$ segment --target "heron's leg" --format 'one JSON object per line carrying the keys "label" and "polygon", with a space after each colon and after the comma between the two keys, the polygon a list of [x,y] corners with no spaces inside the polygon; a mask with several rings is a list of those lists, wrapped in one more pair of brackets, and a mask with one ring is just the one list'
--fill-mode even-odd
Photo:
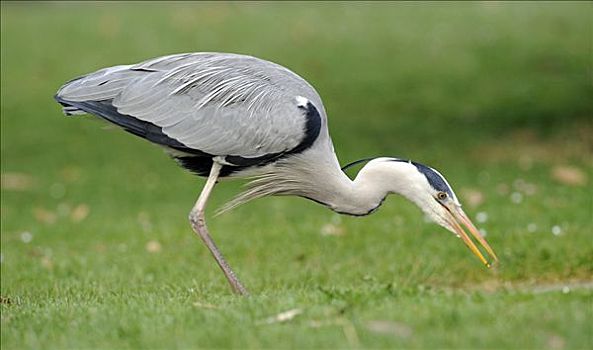
{"label": "heron's leg", "polygon": [[241,283],[218,249],[214,242],[210,236],[205,221],[205,207],[209,196],[218,178],[222,165],[214,160],[207,182],[189,215],[189,219],[193,230],[202,240],[208,248],[225,275],[234,292],[241,295],[249,295],[246,289]]}

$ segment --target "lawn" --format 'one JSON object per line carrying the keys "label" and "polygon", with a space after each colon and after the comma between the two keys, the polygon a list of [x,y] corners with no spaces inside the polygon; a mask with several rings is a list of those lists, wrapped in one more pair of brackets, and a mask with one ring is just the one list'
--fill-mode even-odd
{"label": "lawn", "polygon": [[[134,348],[520,348],[576,349],[593,347],[593,166],[592,7],[590,3],[200,3],[95,3],[2,3],[1,25],[1,349]],[[312,82],[324,100],[337,153],[342,163],[373,155],[407,157],[441,170],[499,256],[501,264],[488,271],[451,233],[425,221],[417,207],[394,195],[373,215],[360,218],[341,216],[305,199],[277,197],[258,200],[216,218],[212,212],[239,191],[244,182],[223,182],[215,188],[209,208],[209,226],[219,246],[252,294],[250,298],[235,297],[206,249],[191,231],[186,217],[204,182],[179,168],[159,148],[90,117],[65,118],[51,96],[68,79],[106,66],[136,62],[159,55],[195,51],[227,51],[254,55],[285,65]]]}

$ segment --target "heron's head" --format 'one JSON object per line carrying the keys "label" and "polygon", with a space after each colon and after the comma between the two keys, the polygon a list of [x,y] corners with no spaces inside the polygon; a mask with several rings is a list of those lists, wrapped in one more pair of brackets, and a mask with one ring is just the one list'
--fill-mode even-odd
{"label": "heron's head", "polygon": [[380,182],[388,186],[388,191],[402,195],[418,206],[428,218],[458,236],[477,257],[489,268],[490,264],[469,236],[466,230],[471,234],[494,260],[498,260],[493,250],[482,236],[462,209],[461,205],[452,189],[446,180],[437,170],[422,164],[411,161],[394,158],[375,158],[361,172],[369,171],[368,176],[373,178],[374,183]]}

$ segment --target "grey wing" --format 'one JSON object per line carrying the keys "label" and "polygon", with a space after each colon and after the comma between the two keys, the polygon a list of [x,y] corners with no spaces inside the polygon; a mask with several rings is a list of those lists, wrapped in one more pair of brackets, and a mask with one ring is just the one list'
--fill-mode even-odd
{"label": "grey wing", "polygon": [[233,54],[196,53],[167,56],[132,65],[107,68],[69,82],[59,90],[56,99],[65,106],[65,113],[77,114],[79,110],[102,116],[134,133],[167,146],[173,145],[194,150],[211,155],[224,156],[239,163],[242,158],[262,158],[301,150],[314,142],[322,128],[327,128],[326,116],[318,94],[306,81],[284,67],[253,57]]}

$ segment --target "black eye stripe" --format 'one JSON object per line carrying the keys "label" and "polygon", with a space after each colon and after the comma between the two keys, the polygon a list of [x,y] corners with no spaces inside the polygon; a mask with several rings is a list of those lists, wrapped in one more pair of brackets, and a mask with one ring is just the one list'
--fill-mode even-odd
{"label": "black eye stripe", "polygon": [[393,161],[406,162],[410,163],[416,167],[418,171],[424,175],[429,183],[436,191],[445,192],[450,197],[454,198],[452,191],[447,184],[440,174],[439,174],[431,168],[425,165],[412,161],[400,159],[393,159]]}

